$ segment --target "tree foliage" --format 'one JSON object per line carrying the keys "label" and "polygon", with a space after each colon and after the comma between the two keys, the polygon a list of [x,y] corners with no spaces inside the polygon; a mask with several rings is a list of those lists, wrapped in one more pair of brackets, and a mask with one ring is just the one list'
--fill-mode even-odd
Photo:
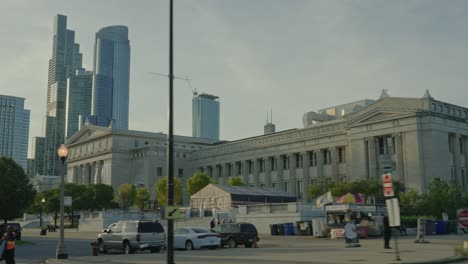
{"label": "tree foliage", "polygon": [[33,202],[36,192],[22,168],[11,158],[1,157],[0,160],[0,182],[2,187],[0,189],[0,217],[5,223],[9,220],[22,215],[29,206]]}
{"label": "tree foliage", "polygon": [[[168,176],[166,176],[157,182],[155,187],[157,200],[159,205],[164,206],[168,205],[167,204],[167,194]],[[179,206],[182,202],[182,193],[183,189],[182,187],[182,183],[180,179],[175,177],[174,180],[174,204]]]}
{"label": "tree foliage", "polygon": [[142,211],[144,210],[145,206],[146,205],[148,204],[150,199],[150,195],[148,189],[145,187],[141,188],[139,188],[136,192],[135,201],[135,205]]}
{"label": "tree foliage", "polygon": [[126,184],[121,184],[118,189],[118,200],[120,207],[124,210],[128,209],[131,205],[133,205],[136,193],[136,189],[134,185],[128,183]]}
{"label": "tree foliage", "polygon": [[209,184],[214,182],[206,173],[198,172],[197,172],[188,179],[186,183],[187,187],[187,190],[190,196],[196,193],[202,189]]}
{"label": "tree foliage", "polygon": [[241,177],[237,176],[236,177],[232,177],[227,183],[228,186],[246,186],[247,184],[242,181]]}

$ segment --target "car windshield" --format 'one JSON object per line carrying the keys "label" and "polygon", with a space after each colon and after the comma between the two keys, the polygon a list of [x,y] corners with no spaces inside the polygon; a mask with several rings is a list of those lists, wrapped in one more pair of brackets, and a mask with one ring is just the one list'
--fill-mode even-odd
{"label": "car windshield", "polygon": [[138,226],[138,232],[145,233],[159,233],[164,232],[163,228],[162,228],[161,224],[153,222],[141,222]]}
{"label": "car windshield", "polygon": [[202,228],[192,228],[190,229],[196,233],[210,233],[213,231],[208,230],[210,229]]}

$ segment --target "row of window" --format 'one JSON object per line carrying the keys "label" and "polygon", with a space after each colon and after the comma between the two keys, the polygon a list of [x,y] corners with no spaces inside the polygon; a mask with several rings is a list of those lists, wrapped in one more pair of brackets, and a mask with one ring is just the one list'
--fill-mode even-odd
{"label": "row of window", "polygon": [[460,117],[465,118],[467,118],[467,111],[461,109],[450,107],[446,105],[445,106],[441,104],[432,103],[432,111],[434,111]]}
{"label": "row of window", "polygon": [[453,134],[449,134],[448,139],[449,152],[452,153],[454,153],[455,144],[458,144],[459,146],[459,152],[460,154],[464,154],[465,150],[465,140],[467,140],[463,137],[458,137],[458,142],[456,142],[457,137]]}
{"label": "row of window", "polygon": [[[266,159],[248,160],[246,162],[246,169],[242,162],[237,162],[233,165],[232,163],[226,163],[227,176],[233,176],[233,170],[235,169],[236,175],[241,175],[244,171],[245,168],[249,174],[254,173],[255,162],[257,162],[258,172],[262,173],[266,171],[267,165],[271,171],[277,171],[278,167],[278,157],[270,157]],[[325,150],[307,152],[306,156],[309,160],[309,167],[315,167],[319,165],[318,160],[318,155],[322,156],[322,165],[328,165],[332,164],[332,151],[329,149],[323,149]],[[292,156],[295,168],[303,168],[303,162],[304,156],[300,153],[294,153]],[[283,155],[279,157],[282,162],[281,168],[284,170],[290,169],[290,164],[291,156],[287,155]],[[343,163],[346,161],[345,148],[340,146],[337,150],[338,152],[338,163]],[[223,169],[223,165],[216,165],[215,167],[218,176],[222,175]],[[213,176],[213,167],[209,166],[207,171],[208,175]],[[202,172],[205,169],[200,168]]]}
{"label": "row of window", "polygon": [[[139,151],[141,152],[136,152],[133,154],[133,158],[138,158],[148,156],[158,156],[162,157],[166,156],[166,151]],[[182,159],[188,158],[188,155],[185,153],[176,152],[175,155],[176,158],[184,158]]]}
{"label": "row of window", "polygon": [[[157,167],[156,170],[156,174],[158,177],[162,177],[163,175],[163,167]],[[178,177],[182,178],[184,174],[184,169],[180,168],[178,170],[177,178]]]}

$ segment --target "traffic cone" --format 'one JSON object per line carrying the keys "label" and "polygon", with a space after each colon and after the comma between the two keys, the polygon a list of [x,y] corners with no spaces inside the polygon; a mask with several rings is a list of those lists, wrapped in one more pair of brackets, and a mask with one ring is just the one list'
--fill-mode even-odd
{"label": "traffic cone", "polygon": [[257,238],[255,236],[253,240],[252,248],[258,248],[257,242]]}

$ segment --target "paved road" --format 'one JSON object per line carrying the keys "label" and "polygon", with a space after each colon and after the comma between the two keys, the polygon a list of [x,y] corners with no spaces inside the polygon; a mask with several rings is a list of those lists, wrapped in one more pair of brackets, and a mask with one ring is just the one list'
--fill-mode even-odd
{"label": "paved road", "polygon": [[[400,239],[401,256],[402,262],[396,262],[394,250],[383,250],[383,240],[379,238],[371,239],[364,239],[360,240],[361,248],[346,248],[343,240],[336,240],[315,238],[308,236],[263,236],[259,243],[260,249],[247,249],[242,247],[235,249],[202,250],[193,252],[175,251],[175,257],[176,263],[199,264],[221,263],[226,264],[240,264],[258,263],[265,264],[310,263],[314,264],[323,263],[370,263],[410,263],[416,261],[427,261],[451,257],[454,253],[454,247],[462,245],[463,241],[468,239],[468,235],[456,235],[452,236],[433,236],[426,238],[432,243],[426,244],[414,244],[415,237],[407,237]],[[102,255],[95,257],[91,256],[91,247],[89,243],[96,238],[96,233],[67,231],[65,236],[70,260],[54,260],[58,233],[50,233],[45,237],[39,237],[37,231],[24,232],[24,240],[36,242],[35,245],[18,247],[17,259],[19,264],[24,263],[35,263],[48,258],[47,264],[62,263],[101,263],[105,264],[124,263],[140,264],[153,263],[165,263],[166,257],[165,252],[161,253],[138,252],[132,255],[124,255],[117,253]]]}

